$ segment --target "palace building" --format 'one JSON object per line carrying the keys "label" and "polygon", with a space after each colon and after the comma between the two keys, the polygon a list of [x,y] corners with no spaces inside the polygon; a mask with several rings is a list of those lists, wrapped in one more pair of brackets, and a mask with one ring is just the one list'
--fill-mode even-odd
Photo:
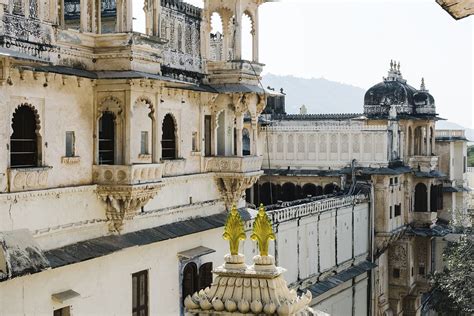
{"label": "palace building", "polygon": [[[144,6],[146,33],[133,32],[132,0],[0,0],[0,247],[0,315],[161,315],[262,313],[284,315],[420,315],[429,287],[425,276],[436,267],[444,243],[438,239],[448,233],[453,213],[466,211],[466,140],[462,131],[437,131],[435,101],[424,85],[417,90],[402,78],[399,65],[392,64],[387,78],[366,93],[363,114],[295,115],[285,114],[284,94],[264,89],[259,82],[263,66],[259,60],[259,10],[266,0],[205,0],[202,10],[179,0],[146,0]],[[220,267],[228,248],[222,236],[227,219],[238,216],[243,220],[241,234],[263,236],[254,226],[269,218],[274,241],[265,247],[250,240],[238,241]],[[242,58],[242,36],[252,36],[252,60]],[[223,32],[211,33],[211,17],[219,15]],[[242,19],[251,19],[251,34],[243,34]]]}

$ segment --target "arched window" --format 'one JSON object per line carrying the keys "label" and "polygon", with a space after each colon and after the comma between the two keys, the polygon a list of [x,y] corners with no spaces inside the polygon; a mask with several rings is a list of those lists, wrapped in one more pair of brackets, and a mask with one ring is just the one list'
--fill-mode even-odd
{"label": "arched window", "polygon": [[40,140],[37,133],[38,125],[35,112],[29,105],[20,105],[13,115],[12,124],[12,128],[13,132],[10,138],[10,166],[18,168],[35,167],[39,166],[39,152]]}
{"label": "arched window", "polygon": [[250,155],[250,145],[251,147],[250,140],[250,134],[248,129],[246,128],[245,127],[242,131],[242,139],[243,155],[246,156]]}
{"label": "arched window", "polygon": [[426,212],[428,211],[427,206],[427,186],[422,183],[420,183],[416,185],[415,190],[415,212]]}
{"label": "arched window", "polygon": [[99,164],[106,164],[113,165],[115,162],[115,117],[113,113],[109,112],[104,112],[102,116],[99,121]]}
{"label": "arched window", "polygon": [[296,188],[295,184],[291,183],[284,183],[282,187],[282,199],[285,201],[294,201],[296,198]]}
{"label": "arched window", "polygon": [[199,290],[204,289],[211,286],[213,279],[212,271],[213,265],[211,261],[200,266],[199,271]]}
{"label": "arched window", "polygon": [[167,114],[163,120],[162,129],[162,159],[166,160],[175,159],[177,158],[176,137],[176,128],[174,120],[171,114]]}
{"label": "arched window", "polygon": [[198,289],[198,278],[197,267],[195,263],[192,262],[187,264],[184,268],[183,272],[182,285],[182,297],[183,301],[188,295],[192,296]]}

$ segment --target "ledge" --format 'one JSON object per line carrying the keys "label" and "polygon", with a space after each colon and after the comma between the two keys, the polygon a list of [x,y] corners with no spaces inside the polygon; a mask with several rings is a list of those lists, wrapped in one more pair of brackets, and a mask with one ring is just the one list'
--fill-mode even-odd
{"label": "ledge", "polygon": [[75,156],[69,157],[64,156],[61,158],[61,162],[64,164],[78,164],[80,162],[81,158],[79,156]]}

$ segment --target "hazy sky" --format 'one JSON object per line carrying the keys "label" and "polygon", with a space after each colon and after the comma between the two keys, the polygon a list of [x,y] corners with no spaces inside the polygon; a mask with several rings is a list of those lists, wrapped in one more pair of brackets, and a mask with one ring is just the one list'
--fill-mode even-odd
{"label": "hazy sky", "polygon": [[[309,78],[323,77],[330,80],[346,83],[366,89],[379,82],[386,76],[390,59],[400,60],[403,77],[413,86],[419,88],[421,77],[425,78],[426,86],[435,97],[437,109],[441,116],[466,127],[473,127],[473,89],[474,17],[469,17],[457,22],[433,0],[284,0],[277,3],[265,3],[260,10],[260,61],[266,64],[265,72]],[[186,2],[202,7],[202,0],[186,0]],[[363,99],[360,107],[353,112],[362,111]]]}

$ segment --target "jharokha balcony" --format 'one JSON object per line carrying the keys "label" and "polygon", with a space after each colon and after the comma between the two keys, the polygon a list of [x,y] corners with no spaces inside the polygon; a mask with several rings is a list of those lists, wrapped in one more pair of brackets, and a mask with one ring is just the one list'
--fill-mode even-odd
{"label": "jharokha balcony", "polygon": [[139,209],[148,203],[148,201],[155,197],[162,185],[163,164],[142,164],[140,165],[93,165],[93,181],[97,186],[97,195],[107,204],[107,209],[106,214],[110,224],[108,229],[112,232],[121,232],[125,221],[133,218],[137,213]]}

